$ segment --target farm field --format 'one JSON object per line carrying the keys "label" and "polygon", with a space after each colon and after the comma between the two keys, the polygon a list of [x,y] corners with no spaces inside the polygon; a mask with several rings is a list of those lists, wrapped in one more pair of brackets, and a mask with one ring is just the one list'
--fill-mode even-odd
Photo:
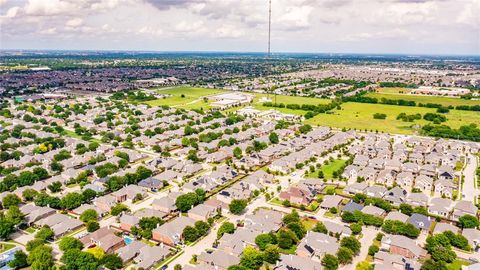
{"label": "farm field", "polygon": [[[422,95],[412,95],[406,94],[411,90],[407,88],[381,88],[377,89],[378,93],[369,93],[365,95],[369,97],[374,97],[378,99],[384,98],[391,99],[401,99],[410,101],[414,101],[418,104],[419,103],[432,103],[441,104],[445,106],[472,105],[480,105],[480,100],[470,100],[457,98],[445,97],[430,96]],[[404,94],[401,93],[403,90]]]}
{"label": "farm field", "polygon": [[[182,86],[180,87],[169,88],[163,89],[158,89],[157,93],[163,94],[167,94],[171,95],[170,97],[144,102],[147,104],[154,106],[162,106],[164,105],[187,109],[208,108],[209,105],[202,100],[203,97],[222,93],[229,92],[225,90],[201,88]],[[184,97],[181,96],[184,95]]]}
{"label": "farm field", "polygon": [[[341,110],[333,109],[330,114],[320,114],[310,119],[305,120],[305,123],[313,125],[328,126],[338,128],[350,128],[364,130],[369,130],[393,133],[406,134],[415,134],[415,129],[411,126],[416,124],[425,125],[431,122],[422,119],[411,122],[404,122],[395,118],[402,112],[409,114],[414,114],[419,113],[423,115],[428,112],[435,113],[436,109],[430,108],[401,106],[377,104],[357,103],[348,102],[341,105]],[[451,127],[455,128],[472,123],[480,123],[480,112],[452,110],[448,113],[444,115],[449,119],[443,123]],[[385,120],[372,118],[374,113],[382,113],[388,115]]]}

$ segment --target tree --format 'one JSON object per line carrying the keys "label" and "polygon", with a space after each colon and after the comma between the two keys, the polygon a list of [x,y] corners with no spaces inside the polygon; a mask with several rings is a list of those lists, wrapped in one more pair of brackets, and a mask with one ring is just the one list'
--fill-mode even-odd
{"label": "tree", "polygon": [[229,209],[232,214],[236,214],[237,215],[243,212],[247,205],[247,201],[243,199],[235,199],[233,200],[232,200],[229,206]]}
{"label": "tree", "polygon": [[52,171],[58,172],[62,172],[64,167],[62,164],[56,161],[54,161],[50,164],[50,169],[51,167]]}
{"label": "tree", "polygon": [[350,263],[353,261],[353,252],[348,248],[344,247],[340,247],[337,252],[337,254],[338,262],[343,265]]}
{"label": "tree", "polygon": [[43,270],[50,269],[54,266],[54,262],[52,254],[52,248],[48,246],[44,245],[40,245],[35,248],[31,251],[30,252],[27,261],[31,266],[32,270]]}
{"label": "tree", "polygon": [[362,229],[362,225],[359,223],[354,223],[350,225],[350,229],[351,229],[353,234],[355,235],[359,235],[357,234],[361,233]]}
{"label": "tree", "polygon": [[453,262],[456,258],[456,253],[448,248],[439,245],[439,246],[434,247],[431,252],[432,258],[433,259],[436,261],[444,261],[448,263],[449,263]]}
{"label": "tree", "polygon": [[30,189],[25,189],[22,193],[22,197],[23,197],[25,201],[33,201],[38,193],[36,190],[32,189],[28,188]]}
{"label": "tree", "polygon": [[279,143],[279,139],[277,134],[275,132],[272,132],[271,134],[270,132],[269,139],[272,144],[277,144]]}
{"label": "tree", "polygon": [[174,270],[182,270],[182,266],[180,264],[176,264],[174,267]]}
{"label": "tree", "polygon": [[93,232],[99,229],[100,227],[99,223],[97,221],[91,220],[87,222],[87,231],[89,232]]}
{"label": "tree", "polygon": [[479,220],[475,216],[469,215],[468,214],[459,218],[459,223],[461,227],[461,228],[465,229],[466,228],[477,228],[479,225]]}
{"label": "tree", "polygon": [[6,211],[5,218],[9,221],[16,225],[17,225],[21,224],[24,220],[25,215],[22,213],[18,206],[10,206],[10,208]]}
{"label": "tree", "polygon": [[2,204],[4,208],[8,208],[11,206],[17,206],[21,203],[21,199],[16,195],[12,193],[11,194],[7,194],[4,198],[3,197]]}
{"label": "tree", "polygon": [[375,245],[371,245],[368,250],[368,255],[373,256],[379,251],[379,247]]}
{"label": "tree", "polygon": [[27,254],[21,250],[17,250],[14,255],[14,259],[8,263],[8,266],[12,268],[18,269],[26,267],[29,265],[27,259]]}
{"label": "tree", "polygon": [[0,239],[8,239],[11,233],[15,232],[15,224],[12,222],[8,220],[2,215],[0,215]]}
{"label": "tree", "polygon": [[404,203],[400,204],[399,208],[400,212],[404,214],[409,216],[412,215],[413,211],[414,211],[412,206],[408,204]]}
{"label": "tree", "polygon": [[288,224],[294,222],[300,222],[300,218],[298,213],[294,208],[291,213],[284,216],[282,220],[284,224]]}
{"label": "tree", "polygon": [[79,193],[73,192],[71,192],[61,199],[61,203],[62,207],[68,210],[70,210],[79,207],[83,202],[83,196]]}
{"label": "tree", "polygon": [[282,229],[278,232],[277,237],[278,246],[283,249],[288,249],[298,242],[298,239],[295,234],[290,230],[286,229]]}
{"label": "tree", "polygon": [[356,266],[355,270],[372,270],[374,269],[372,265],[367,261],[363,261],[359,262]]}
{"label": "tree", "polygon": [[241,148],[237,147],[235,147],[233,151],[233,155],[238,159],[241,159],[243,155],[242,156],[242,152]]}
{"label": "tree", "polygon": [[430,260],[426,260],[424,264],[422,265],[421,270],[448,270],[447,264],[443,261],[435,261],[428,259]]}
{"label": "tree", "polygon": [[117,269],[121,269],[123,265],[123,261],[122,260],[117,254],[113,253],[114,254],[107,254],[100,260],[100,264],[105,266],[107,268],[113,270]]}
{"label": "tree", "polygon": [[88,202],[90,201],[97,196],[97,193],[93,190],[89,188],[85,189],[82,193],[83,200],[84,202]]}
{"label": "tree", "polygon": [[279,249],[274,245],[270,245],[266,247],[264,253],[264,260],[269,263],[274,264],[279,260],[280,256]]}
{"label": "tree", "polygon": [[36,248],[36,247],[44,245],[46,243],[43,240],[39,239],[35,239],[28,241],[26,245],[26,249],[29,253],[30,252]]}
{"label": "tree", "polygon": [[98,219],[98,215],[96,211],[93,209],[86,209],[80,216],[80,220],[86,223],[90,221],[96,221]]}
{"label": "tree", "polygon": [[53,240],[54,234],[53,230],[48,227],[49,226],[44,226],[35,234],[35,238],[40,239],[45,241],[49,240]]}
{"label": "tree", "polygon": [[184,229],[182,234],[185,241],[190,242],[195,242],[199,237],[199,235],[198,230],[191,226],[186,226]]}
{"label": "tree", "polygon": [[220,227],[217,232],[217,238],[220,239],[225,233],[232,234],[235,230],[235,225],[232,223],[228,222],[224,222]]}
{"label": "tree", "polygon": [[356,256],[360,252],[361,244],[354,236],[348,236],[350,237],[345,237],[341,239],[340,244],[341,247],[344,247],[350,249]]}
{"label": "tree", "polygon": [[327,254],[322,258],[321,263],[323,267],[324,265],[325,270],[334,270],[338,269],[338,265],[339,263],[338,259],[334,256],[330,254]]}
{"label": "tree", "polygon": [[292,222],[288,224],[287,227],[289,229],[295,233],[298,239],[302,239],[305,235],[306,234],[306,230],[302,223],[300,222]]}
{"label": "tree", "polygon": [[60,250],[65,252],[67,250],[73,249],[77,249],[82,250],[83,248],[83,243],[79,240],[76,238],[67,236],[60,239],[59,246]]}
{"label": "tree", "polygon": [[84,252],[78,249],[71,249],[64,252],[60,260],[65,266],[67,270],[79,269],[90,270],[97,270],[99,265],[98,261],[93,254],[88,252]]}
{"label": "tree", "polygon": [[240,265],[241,265],[248,269],[259,269],[263,262],[263,255],[261,252],[250,246],[247,246],[243,251],[242,257],[240,259]]}
{"label": "tree", "polygon": [[201,221],[196,221],[194,225],[200,237],[201,236],[207,235],[210,228],[210,227],[207,222]]}
{"label": "tree", "polygon": [[47,186],[48,189],[53,193],[55,193],[61,191],[62,187],[62,183],[58,181],[56,181]]}
{"label": "tree", "polygon": [[312,230],[312,231],[326,234],[328,233],[328,231],[325,225],[320,221],[319,221]]}
{"label": "tree", "polygon": [[177,208],[182,212],[186,212],[192,208],[192,206],[196,205],[199,202],[197,193],[192,192],[191,192],[178,196],[175,203]]}
{"label": "tree", "polygon": [[267,233],[263,233],[265,234],[259,234],[255,239],[255,243],[259,248],[261,251],[265,250],[267,246],[273,244],[274,242],[273,236]]}
{"label": "tree", "polygon": [[231,265],[233,266],[229,266],[227,270],[250,270],[245,267],[241,265]]}
{"label": "tree", "polygon": [[114,216],[118,216],[120,213],[129,211],[129,208],[125,205],[120,203],[111,208],[111,214]]}

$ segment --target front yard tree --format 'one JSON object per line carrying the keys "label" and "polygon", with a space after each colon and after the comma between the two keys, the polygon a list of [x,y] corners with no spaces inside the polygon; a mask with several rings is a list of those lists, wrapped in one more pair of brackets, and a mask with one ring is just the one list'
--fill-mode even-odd
{"label": "front yard tree", "polygon": [[277,144],[279,143],[279,139],[277,134],[275,132],[272,132],[271,134],[270,132],[269,139],[272,144]]}
{"label": "front yard tree", "polygon": [[475,216],[469,215],[465,215],[459,218],[459,220],[460,226],[465,229],[466,228],[477,228],[479,225],[479,220]]}
{"label": "front yard tree", "polygon": [[338,269],[338,265],[339,263],[338,259],[334,256],[329,254],[326,254],[321,261],[321,264],[324,266],[325,270],[334,270]]}
{"label": "front yard tree", "polygon": [[232,200],[229,206],[229,208],[230,212],[237,215],[243,212],[247,205],[247,201],[243,199],[236,199]]}

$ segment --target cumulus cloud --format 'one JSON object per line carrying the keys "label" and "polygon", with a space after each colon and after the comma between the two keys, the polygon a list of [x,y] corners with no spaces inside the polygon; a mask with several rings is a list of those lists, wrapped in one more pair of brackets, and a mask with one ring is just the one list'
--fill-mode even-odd
{"label": "cumulus cloud", "polygon": [[[51,48],[70,48],[71,44],[91,49],[96,47],[109,48],[115,44],[128,44],[128,49],[179,49],[179,44],[185,45],[184,49],[233,50],[251,51],[264,50],[268,24],[268,0],[83,0],[0,0],[0,29],[2,37],[2,48],[28,47],[36,44],[36,40],[48,34]],[[430,44],[426,40],[437,41],[442,53],[449,52],[459,53],[463,50],[473,50],[478,42],[480,0],[371,0],[367,1],[349,0],[272,0],[272,49],[295,51],[334,51],[341,47],[347,51],[355,51],[359,48],[369,48],[374,51],[380,44],[386,48],[395,47],[398,42],[415,40],[418,44],[409,48],[427,50]],[[465,47],[460,48],[455,40],[462,40]],[[236,39],[232,44],[229,39]]]}

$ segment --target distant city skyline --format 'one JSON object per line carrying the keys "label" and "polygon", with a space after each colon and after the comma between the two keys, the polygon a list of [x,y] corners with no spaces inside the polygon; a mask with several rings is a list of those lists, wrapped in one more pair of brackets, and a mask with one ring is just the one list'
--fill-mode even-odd
{"label": "distant city skyline", "polygon": [[[49,0],[0,0],[0,49],[75,50],[179,51],[267,52],[268,35],[268,0]],[[480,55],[480,6],[480,0],[272,0],[272,35],[271,52],[344,53]]]}

